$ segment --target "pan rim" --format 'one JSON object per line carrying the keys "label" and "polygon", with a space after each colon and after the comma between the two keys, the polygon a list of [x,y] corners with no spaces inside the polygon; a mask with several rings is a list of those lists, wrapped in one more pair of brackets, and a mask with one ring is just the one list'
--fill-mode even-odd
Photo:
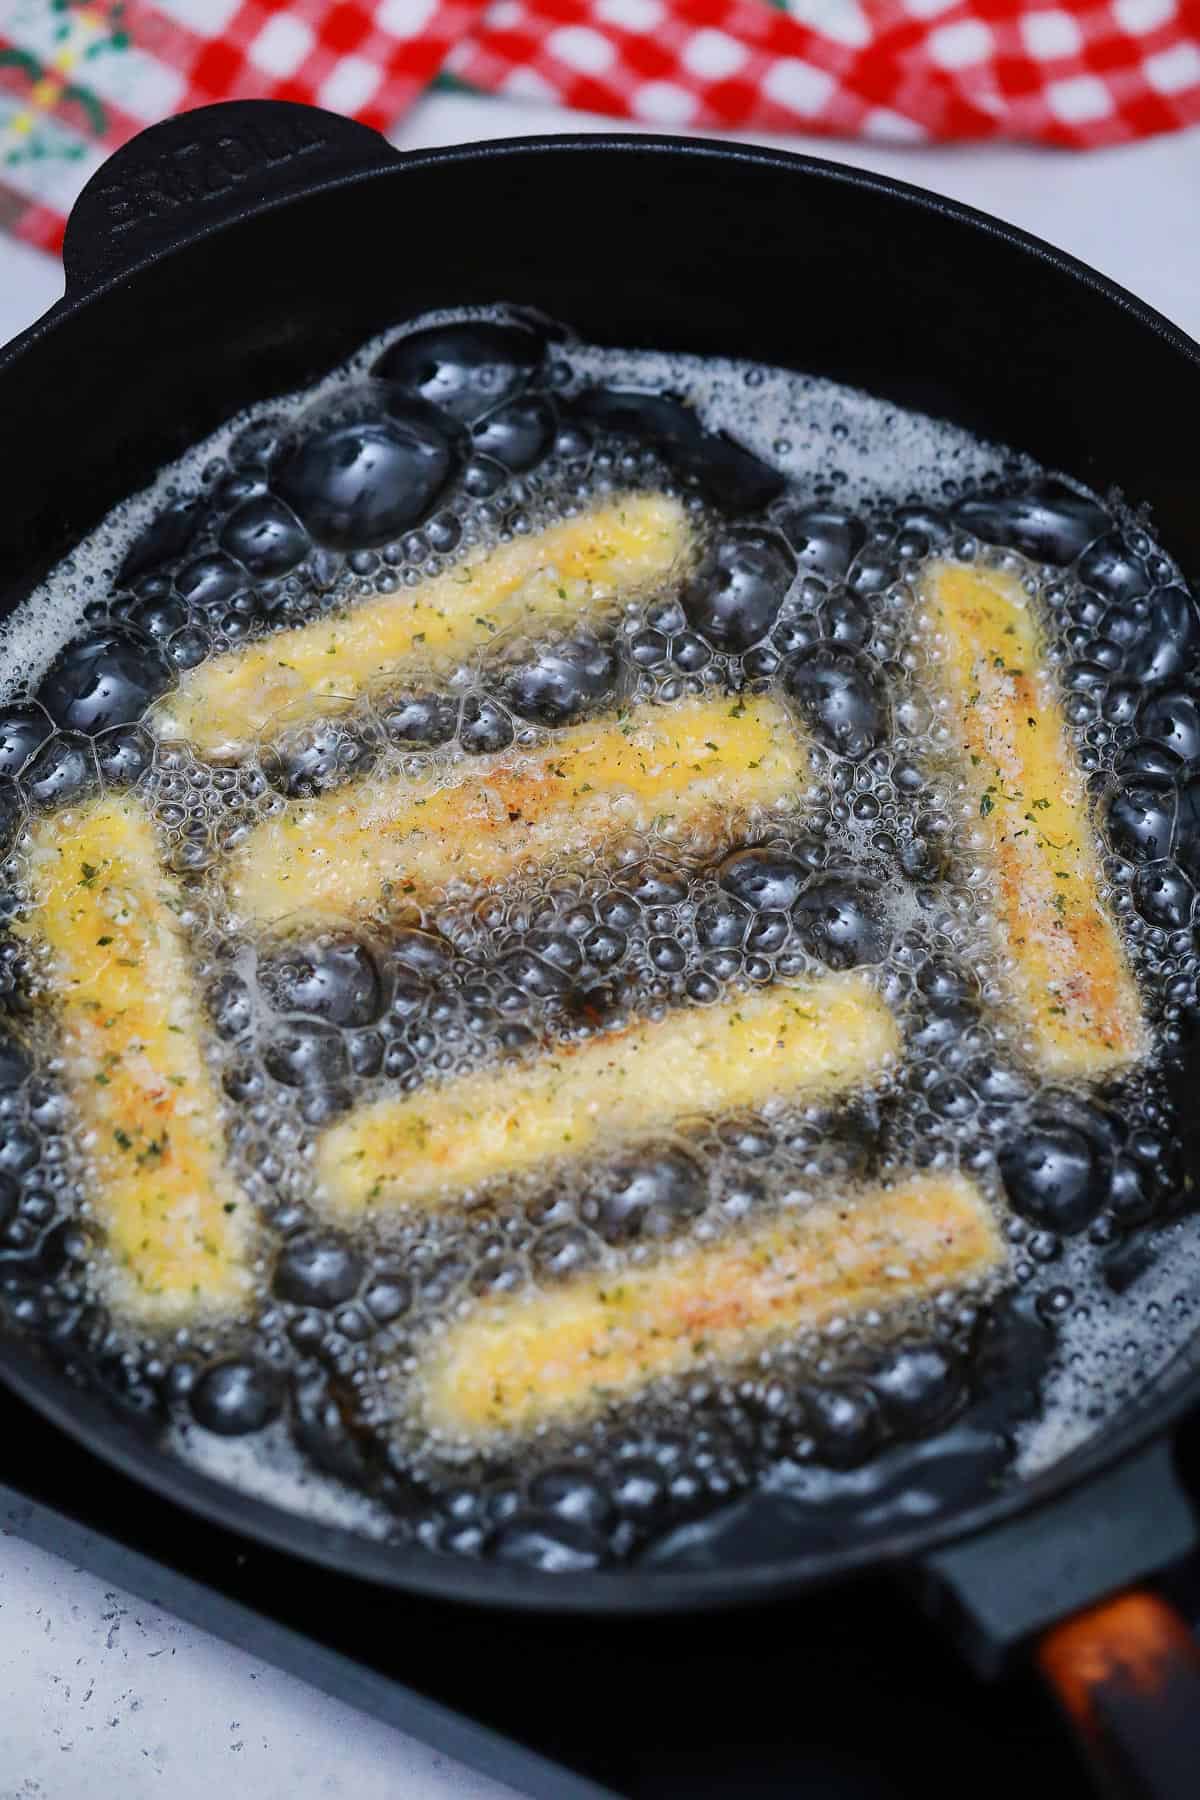
{"label": "pan rim", "polygon": [[[397,1545],[299,1514],[211,1476],[151,1439],[98,1392],[77,1386],[17,1337],[0,1339],[0,1383],[89,1452],[160,1499],[270,1550],[382,1588],[500,1610],[563,1615],[645,1616],[681,1611],[731,1610],[779,1600],[870,1572],[890,1571],[941,1549],[985,1537],[993,1529],[1044,1511],[1160,1439],[1195,1405],[1196,1373],[1174,1380],[1168,1393],[1143,1401],[1121,1430],[1101,1431],[1033,1478],[1019,1479],[987,1500],[878,1539],[758,1563],[740,1562],[716,1570],[674,1571],[634,1565],[562,1574],[436,1552],[417,1545]],[[1189,1342],[1156,1378],[1164,1381],[1176,1362],[1189,1361]]]}
{"label": "pan rim", "polygon": [[[287,192],[270,194],[232,214],[198,222],[196,229],[165,245],[151,248],[95,283],[67,284],[65,295],[21,333],[0,348],[0,374],[47,332],[57,329],[85,307],[135,279],[143,270],[216,234],[235,229],[269,213],[301,204],[314,196],[426,168],[465,163],[501,161],[526,155],[563,155],[676,156],[763,167],[874,192],[976,230],[1046,264],[1127,312],[1200,369],[1200,343],[1154,307],[1084,261],[1014,224],[912,182],[805,153],[701,136],[667,136],[651,133],[596,132],[592,133],[534,134],[409,150],[396,149],[379,133],[380,163],[307,183]],[[194,111],[219,111],[222,103]]]}

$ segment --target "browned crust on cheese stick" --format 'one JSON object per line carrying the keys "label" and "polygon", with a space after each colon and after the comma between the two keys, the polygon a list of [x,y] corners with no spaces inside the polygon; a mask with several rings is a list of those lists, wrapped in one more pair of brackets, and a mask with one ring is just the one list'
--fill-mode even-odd
{"label": "browned crust on cheese stick", "polygon": [[964,1176],[927,1173],[896,1184],[779,1215],[714,1244],[661,1254],[653,1264],[588,1274],[540,1292],[490,1296],[431,1341],[415,1377],[422,1423],[449,1438],[474,1442],[583,1418],[636,1394],[657,1380],[716,1365],[733,1366],[773,1344],[840,1319],[895,1309],[960,1284],[993,1278],[1006,1263],[1003,1241],[985,1197]]}
{"label": "browned crust on cheese stick", "polygon": [[522,1061],[450,1078],[358,1108],[328,1130],[318,1142],[316,1166],[323,1209],[348,1219],[372,1208],[445,1206],[493,1178],[628,1139],[687,1115],[763,1104],[774,1098],[816,1097],[864,1087],[880,1079],[900,1054],[900,1032],[887,1005],[864,978],[851,974],[784,982],[706,1007],[688,1006],[628,1028],[533,1054]]}
{"label": "browned crust on cheese stick", "polygon": [[704,697],[665,705],[645,705],[625,717],[596,719],[558,732],[543,746],[457,762],[440,785],[407,776],[363,780],[311,801],[297,802],[257,826],[229,858],[228,887],[236,913],[256,925],[273,927],[294,916],[319,921],[351,919],[389,897],[425,899],[454,882],[492,882],[507,879],[522,865],[544,863],[587,850],[625,833],[686,824],[690,840],[726,837],[753,812],[800,799],[811,771],[805,741],[788,712],[770,697]]}
{"label": "browned crust on cheese stick", "polygon": [[920,586],[926,622],[922,637],[938,684],[947,697],[977,835],[997,868],[996,905],[1005,949],[1011,958],[1010,1002],[1033,1061],[1046,1074],[1061,1078],[1104,1076],[1146,1055],[1149,1046],[1138,991],[1116,924],[1100,898],[1098,848],[1081,776],[1044,657],[1043,629],[1036,607],[1016,575],[987,567],[940,561],[927,564]]}
{"label": "browned crust on cheese stick", "polygon": [[205,1058],[203,1017],[177,912],[181,904],[175,880],[162,865],[150,820],[134,798],[103,798],[35,823],[28,870],[29,912],[15,929],[46,953],[66,1087],[78,1121],[94,1216],[104,1232],[103,1285],[114,1309],[144,1325],[174,1325],[192,1317],[240,1311],[250,1297],[251,1209],[227,1165],[216,1085]]}
{"label": "browned crust on cheese stick", "polygon": [[155,710],[154,724],[162,737],[187,739],[205,754],[224,758],[244,754],[257,739],[327,710],[331,702],[349,705],[373,689],[399,679],[409,668],[457,662],[512,626],[526,627],[554,615],[584,615],[612,600],[651,592],[687,568],[695,552],[696,533],[681,502],[661,494],[629,494],[599,502],[578,516],[463,557],[446,572],[399,593],[361,602],[341,613],[269,635],[245,647],[210,659],[186,674]]}

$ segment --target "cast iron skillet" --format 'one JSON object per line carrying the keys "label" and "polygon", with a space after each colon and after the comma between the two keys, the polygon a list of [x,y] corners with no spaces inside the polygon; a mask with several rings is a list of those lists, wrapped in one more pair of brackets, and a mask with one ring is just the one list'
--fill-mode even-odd
{"label": "cast iron skillet", "polygon": [[[872,174],[771,151],[708,142],[595,136],[511,141],[400,156],[371,131],[322,112],[275,102],[238,102],[187,114],[146,131],[101,168],[75,206],[65,242],[66,298],[0,355],[0,415],[7,452],[0,499],[0,617],[116,502],[240,407],[308,382],[382,328],[430,307],[505,299],[537,306],[598,342],[728,353],[832,376],[956,421],[1103,488],[1113,482],[1152,506],[1157,532],[1186,569],[1200,567],[1195,430],[1200,411],[1200,349],[1127,293],[1042,243],[963,207]],[[1196,1520],[1171,1468],[1171,1428],[1200,1397],[1200,1342],[1181,1344],[1175,1363],[1092,1443],[1033,1481],[879,1541],[688,1574],[630,1570],[555,1576],[380,1546],[246,1497],[183,1466],[13,1338],[0,1345],[3,1379],[91,1450],[185,1507],[260,1540],[384,1586],[509,1607],[618,1613],[705,1607],[787,1596],[878,1563],[904,1569],[926,1600],[954,1617],[980,1665],[1181,1556],[1196,1543]],[[1195,1762],[1175,1736],[1125,1705],[1139,1685],[1196,1716],[1200,1679],[1190,1635],[1151,1594],[1137,1594],[1041,1637],[1040,1657],[1111,1773],[1114,1736],[1140,1761],[1139,1793],[1192,1794]],[[1200,1137],[1187,1158],[1200,1179]]]}

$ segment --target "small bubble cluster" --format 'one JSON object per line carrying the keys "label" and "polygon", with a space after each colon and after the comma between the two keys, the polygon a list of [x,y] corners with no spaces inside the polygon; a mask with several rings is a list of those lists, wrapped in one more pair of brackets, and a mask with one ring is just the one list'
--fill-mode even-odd
{"label": "small bubble cluster", "polygon": [[[1012,1286],[1052,1364],[1022,1442],[1026,1467],[1066,1448],[1179,1339],[1198,1245],[1188,1219],[1174,1098],[1198,1003],[1195,926],[1200,872],[1200,619],[1192,592],[1139,516],[955,430],[830,383],[742,364],[595,350],[529,314],[437,315],[371,346],[308,393],[246,414],[182,460],[81,546],[8,629],[0,672],[0,1313],[18,1328],[47,1340],[204,1466],[320,1514],[438,1550],[570,1572],[628,1559],[750,1489],[776,1466],[861,1472],[858,1489],[901,1443],[938,1434],[988,1395],[997,1304],[986,1295],[950,1292],[893,1320],[845,1319],[764,1354],[752,1366],[670,1382],[592,1423],[485,1452],[433,1439],[408,1403],[406,1380],[439,1332],[480,1298],[647,1259],[667,1245],[710,1241],[745,1220],[912,1167],[967,1169],[995,1202],[1012,1250]],[[261,1219],[254,1311],[240,1324],[141,1337],[102,1306],[90,1277],[97,1230],[38,957],[4,929],[20,909],[23,833],[39,812],[133,787],[153,812],[165,859],[180,881],[234,1170]],[[655,827],[572,862],[416,904],[397,894],[353,926],[249,937],[229,911],[221,868],[245,833],[295,799],[553,742],[555,732],[650,701],[775,694],[811,743],[812,786],[716,845]],[[785,978],[849,968],[865,971],[902,1021],[905,1062],[880,1088],[852,1103],[682,1119],[671,1132],[488,1185],[446,1212],[332,1228],[313,1203],[315,1135],[358,1103]],[[1087,1090],[1038,1081],[1003,1004],[1006,970],[947,725],[913,626],[921,562],[935,552],[1018,570],[1050,622],[1052,669],[1103,833],[1103,891],[1127,941],[1157,1045],[1151,1067]],[[238,763],[213,763],[154,734],[150,710],[183,672],[272,632],[408,589],[483,550],[629,490],[668,490],[691,508],[702,551],[684,578],[605,609],[500,633],[456,666],[416,667],[353,703],[281,721]]]}

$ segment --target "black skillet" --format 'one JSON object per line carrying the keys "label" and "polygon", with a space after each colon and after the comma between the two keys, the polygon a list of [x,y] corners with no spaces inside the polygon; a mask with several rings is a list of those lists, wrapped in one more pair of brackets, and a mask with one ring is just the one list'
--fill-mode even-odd
{"label": "black skillet", "polygon": [[[143,133],[98,171],[75,207],[66,236],[66,298],[0,355],[0,410],[6,454],[0,487],[0,617],[116,502],[228,416],[253,401],[302,386],[382,328],[432,307],[507,299],[535,306],[599,342],[732,354],[839,378],[1012,444],[1102,489],[1114,482],[1152,507],[1157,534],[1185,568],[1200,568],[1196,419],[1200,417],[1200,350],[1163,319],[1087,268],[996,220],[878,176],[776,152],[708,142],[595,136],[503,142],[399,156],[375,133],[325,113],[275,102],[238,102],[183,115]],[[1109,1600],[1195,1547],[1197,1523],[1172,1467],[1172,1428],[1200,1398],[1199,1337],[1101,1434],[1040,1477],[874,1539],[682,1572],[623,1570],[557,1576],[376,1545],[244,1496],[184,1466],[13,1338],[2,1344],[3,1378],[93,1452],[184,1507],[267,1543],[382,1586],[511,1608],[622,1614],[718,1606],[790,1596],[873,1566],[891,1567],[952,1624],[983,1671],[1030,1642],[1113,1792],[1193,1796],[1200,1735],[1200,1661],[1189,1633],[1151,1590]],[[1200,1177],[1200,1138],[1187,1158]]]}

